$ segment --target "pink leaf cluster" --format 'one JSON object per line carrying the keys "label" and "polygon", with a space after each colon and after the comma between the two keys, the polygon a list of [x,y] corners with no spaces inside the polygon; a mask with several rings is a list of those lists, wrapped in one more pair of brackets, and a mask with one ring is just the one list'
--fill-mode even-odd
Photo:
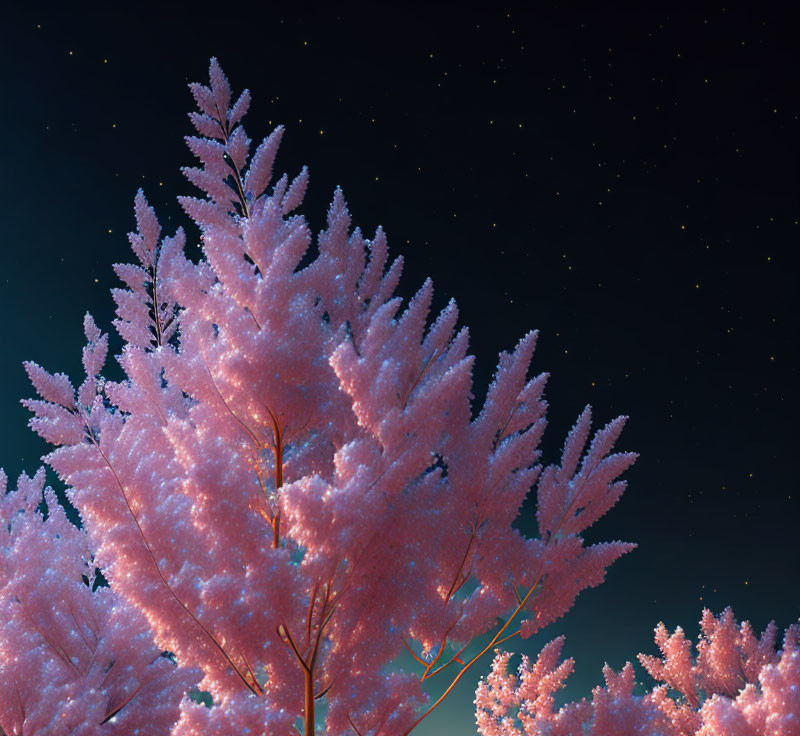
{"label": "pink leaf cluster", "polygon": [[553,694],[563,687],[565,678],[573,672],[574,660],[558,661],[565,637],[561,636],[544,646],[533,666],[525,655],[516,675],[507,672],[510,653],[497,650],[490,674],[480,682],[475,698],[477,727],[481,736],[674,736],[800,736],[800,623],[791,625],[785,631],[782,650],[774,651],[777,628],[771,622],[761,637],[756,637],[748,621],[738,625],[729,607],[717,618],[707,609],[703,610],[696,660],[680,626],[671,636],[661,622],[655,630],[655,640],[662,654],[662,658],[639,654],[640,663],[659,684],[641,697],[632,695],[635,682],[633,665],[628,661],[619,674],[604,666],[605,687],[595,687],[592,701],[572,702],[555,711]]}
{"label": "pink leaf cluster", "polygon": [[[85,533],[70,523],[51,489],[44,489],[45,473],[42,467],[32,479],[21,474],[16,491],[6,494],[6,476],[0,471],[0,622],[0,730],[11,736],[26,734],[66,734],[124,736],[139,734],[166,733],[179,716],[179,706],[185,692],[199,680],[199,672],[177,667],[154,645],[145,615],[123,603],[112,589],[99,587],[93,593],[94,571]],[[45,499],[47,519],[36,509]],[[51,385],[47,378],[33,372],[43,384]]]}
{"label": "pink leaf cluster", "polygon": [[[87,315],[83,382],[76,392],[66,376],[26,364],[40,399],[23,402],[34,414],[31,427],[58,448],[44,458],[64,482],[120,607],[145,615],[157,646],[174,653],[180,665],[202,671],[200,688],[213,698],[213,708],[184,700],[173,736],[249,733],[285,735],[300,717],[311,734],[316,700],[327,703],[326,734],[406,735],[419,721],[425,700],[419,676],[391,670],[386,665],[408,648],[429,674],[447,647],[459,649],[509,615],[520,614],[522,636],[529,636],[566,613],[582,590],[602,583],[607,567],[636,545],[619,542],[585,545],[581,533],[615,505],[626,485],[616,478],[635,461],[634,453],[611,453],[626,417],[617,418],[595,433],[588,447],[592,417],[587,406],[567,438],[560,464],[542,467],[538,446],[546,425],[545,374],[526,379],[538,334],[525,334],[511,354],[504,351],[480,413],[473,419],[468,330],[456,330],[458,312],[453,300],[428,324],[434,288],[427,279],[403,310],[395,291],[403,264],[399,257],[390,264],[382,228],[371,239],[354,229],[342,191],[337,188],[311,258],[312,233],[303,215],[291,214],[302,203],[309,173],[272,180],[282,128],[278,127],[250,154],[250,141],[240,123],[250,101],[246,91],[236,100],[219,64],[212,58],[209,85],[189,85],[199,110],[189,116],[199,135],[186,138],[200,165],[183,171],[204,196],[180,198],[181,206],[200,228],[203,257],[196,264],[184,255],[185,234],[163,238],[157,216],[140,191],[135,198],[136,231],[129,238],[138,263],[114,266],[127,288],[114,290],[125,380],[112,383],[101,376],[108,340]],[[537,487],[539,538],[527,539],[511,526],[531,488]]]}

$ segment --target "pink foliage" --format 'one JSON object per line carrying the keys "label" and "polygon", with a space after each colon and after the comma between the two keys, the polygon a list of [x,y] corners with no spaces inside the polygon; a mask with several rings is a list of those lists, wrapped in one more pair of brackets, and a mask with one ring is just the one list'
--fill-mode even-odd
{"label": "pink foliage", "polygon": [[691,646],[679,626],[671,636],[661,622],[655,630],[655,640],[663,657],[639,655],[639,661],[660,684],[642,696],[633,696],[634,670],[629,661],[618,675],[606,665],[603,670],[606,686],[594,688],[592,701],[581,700],[554,711],[553,696],[573,669],[574,660],[558,661],[564,638],[560,637],[545,646],[533,667],[524,655],[517,676],[506,672],[511,654],[497,650],[490,675],[482,679],[476,692],[476,719],[480,736],[717,736],[800,736],[800,623],[786,628],[782,651],[774,651],[777,628],[771,622],[760,638],[755,636],[748,621],[739,627],[729,607],[717,619],[708,609],[703,610],[697,660],[692,657]]}
{"label": "pink foliage", "polygon": [[85,533],[70,523],[50,488],[44,490],[47,520],[36,509],[42,500],[45,473],[42,467],[33,478],[20,475],[17,491],[6,494],[6,476],[0,472],[0,622],[0,724],[8,736],[26,734],[67,734],[125,736],[136,734],[166,733],[179,716],[179,706],[186,690],[198,682],[200,673],[178,668],[154,645],[145,616],[134,608],[123,605],[116,593],[108,588],[92,589],[94,574]]}
{"label": "pink foliage", "polygon": [[[101,376],[108,338],[86,316],[85,379],[76,393],[67,377],[26,364],[40,399],[27,401],[33,429],[58,448],[44,458],[64,482],[120,609],[145,615],[157,646],[174,653],[181,665],[202,671],[200,687],[214,698],[211,708],[184,700],[174,736],[252,732],[285,735],[300,716],[311,733],[314,699],[327,703],[326,734],[405,735],[426,715],[419,675],[388,671],[387,664],[408,648],[424,669],[423,680],[453,664],[471,639],[494,628],[499,617],[520,615],[522,636],[529,636],[566,613],[582,590],[602,583],[608,566],[636,545],[619,542],[585,545],[581,533],[615,505],[626,485],[616,478],[635,461],[635,453],[611,453],[626,417],[612,420],[589,441],[591,414],[587,406],[567,438],[560,464],[542,467],[538,448],[546,424],[545,373],[526,380],[538,333],[527,333],[512,352],[503,354],[479,416],[472,417],[472,364],[466,327],[456,331],[458,312],[453,301],[428,325],[434,287],[427,279],[404,310],[395,292],[403,261],[389,264],[386,237],[380,227],[371,240],[353,229],[343,193],[337,187],[312,259],[300,266],[313,240],[304,216],[290,214],[303,200],[309,172],[273,180],[274,161],[284,128],[278,127],[250,154],[250,141],[239,124],[249,104],[249,92],[234,100],[228,80],[212,58],[209,85],[189,85],[200,111],[189,115],[199,135],[186,138],[200,165],[183,171],[204,196],[180,198],[181,206],[201,229],[203,257],[197,264],[184,256],[185,233],[161,239],[161,225],[141,190],[134,199],[137,231],[129,236],[138,263],[113,267],[127,288],[114,290],[125,380],[111,383]],[[527,539],[511,526],[532,486],[538,486],[539,538]],[[434,669],[448,646],[458,651]]]}

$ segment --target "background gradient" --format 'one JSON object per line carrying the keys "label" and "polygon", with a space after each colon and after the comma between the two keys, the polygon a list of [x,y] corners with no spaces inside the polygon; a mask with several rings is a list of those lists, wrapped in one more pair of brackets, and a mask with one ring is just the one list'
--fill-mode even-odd
{"label": "background gradient", "polygon": [[[656,653],[651,631],[660,620],[695,637],[704,605],[717,614],[728,604],[760,632],[772,618],[782,630],[800,616],[800,496],[796,468],[798,389],[796,243],[799,230],[797,53],[787,12],[734,4],[678,9],[655,4],[625,12],[605,4],[542,3],[530,7],[392,3],[288,9],[270,3],[211,6],[126,4],[60,9],[31,5],[6,10],[0,28],[4,153],[0,176],[0,306],[4,319],[0,357],[0,461],[13,481],[22,469],[33,474],[46,445],[25,427],[28,414],[17,401],[32,394],[20,362],[26,359],[79,376],[83,313],[90,310],[105,331],[113,318],[111,263],[131,261],[125,232],[134,228],[133,196],[140,185],[169,233],[187,222],[174,197],[194,192],[178,168],[194,162],[181,137],[192,132],[185,114],[195,108],[185,83],[207,80],[208,58],[217,55],[236,92],[247,86],[254,95],[245,128],[256,143],[279,122],[287,126],[275,170],[293,175],[308,163],[311,185],[301,210],[317,233],[336,185],[341,184],[354,220],[368,238],[383,224],[392,254],[407,259],[399,293],[408,298],[430,274],[435,286],[434,315],[453,297],[471,334],[477,411],[502,350],[510,350],[529,329],[541,330],[532,372],[548,371],[549,424],[543,444],[545,462],[557,462],[565,435],[586,403],[592,403],[595,427],[622,413],[631,416],[617,448],[640,452],[623,499],[586,534],[588,542],[618,539],[640,544],[612,567],[602,587],[582,593],[571,613],[532,640],[508,642],[512,651],[534,653],[562,632],[577,668],[560,700],[588,696],[606,662],[617,669],[639,652]],[[478,677],[488,671],[488,655],[416,732],[424,736],[475,734],[472,700]],[[535,505],[523,507],[519,528],[533,534]],[[433,680],[429,691],[436,697],[448,683]],[[111,329],[112,353],[121,342]],[[188,233],[196,254],[197,230]],[[643,684],[653,684],[636,663]]]}

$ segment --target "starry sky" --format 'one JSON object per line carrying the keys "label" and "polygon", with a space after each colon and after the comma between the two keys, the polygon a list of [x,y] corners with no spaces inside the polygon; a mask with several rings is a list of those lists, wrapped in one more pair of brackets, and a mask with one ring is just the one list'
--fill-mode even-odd
{"label": "starry sky", "polygon": [[[30,358],[50,369],[80,375],[81,319],[88,309],[106,330],[114,314],[109,289],[119,285],[110,264],[131,260],[125,233],[133,227],[133,195],[141,185],[168,232],[187,222],[174,197],[194,192],[178,168],[194,163],[181,138],[190,133],[188,81],[207,81],[208,57],[217,55],[236,91],[248,86],[254,99],[245,127],[256,142],[280,122],[287,127],[275,170],[294,175],[307,163],[312,178],[302,211],[318,232],[337,183],[343,187],[355,223],[369,236],[382,224],[392,252],[407,259],[399,294],[409,298],[429,275],[435,285],[434,313],[455,297],[475,355],[475,409],[480,407],[501,350],[510,350],[530,328],[541,331],[532,372],[548,371],[549,426],[542,446],[545,462],[557,462],[566,432],[588,402],[599,425],[622,413],[631,416],[617,449],[640,452],[623,499],[585,535],[588,542],[622,539],[640,546],[613,566],[603,586],[582,594],[573,610],[542,634],[510,648],[531,653],[562,632],[577,668],[560,700],[579,698],[600,682],[603,662],[618,668],[639,652],[655,653],[651,630],[660,621],[695,638],[703,606],[718,614],[727,604],[760,632],[773,618],[782,630],[800,616],[799,495],[795,465],[798,401],[795,244],[800,233],[798,170],[799,108],[793,71],[799,67],[791,17],[760,3],[671,8],[656,3],[623,12],[610,6],[540,2],[526,8],[486,2],[479,10],[434,3],[423,10],[399,3],[295,9],[240,4],[221,15],[138,4],[76,13],[43,7],[6,10],[0,36],[5,113],[0,124],[5,145],[0,176],[0,308],[5,316],[0,361],[0,463],[11,477],[37,469],[45,444],[26,429],[27,413],[17,402],[31,393],[20,362]],[[474,733],[472,697],[488,658],[416,732],[422,736]],[[535,505],[525,505],[518,527],[532,534]]]}

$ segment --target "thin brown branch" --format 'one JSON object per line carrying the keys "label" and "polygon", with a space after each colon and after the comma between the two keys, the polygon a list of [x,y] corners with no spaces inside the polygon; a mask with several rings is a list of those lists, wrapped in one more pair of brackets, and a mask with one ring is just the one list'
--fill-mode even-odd
{"label": "thin brown branch", "polygon": [[236,674],[250,691],[255,693],[254,689],[250,686],[243,674],[233,662],[230,657],[219,642],[180,598],[176,594],[162,573],[154,554],[137,517],[131,506],[123,485],[112,465],[95,438],[92,435],[92,440],[113,476],[120,491],[126,507],[134,522],[136,528],[159,578],[166,589],[172,597],[209,638],[213,645],[233,669]]}
{"label": "thin brown branch", "polygon": [[[275,471],[275,484],[276,494],[283,484],[283,448],[284,440],[282,430],[277,418],[267,404],[266,409],[270,416],[272,422],[273,440],[273,448]],[[273,530],[273,548],[278,548],[280,541],[280,505],[278,504],[274,512],[272,528]]]}
{"label": "thin brown branch", "polygon": [[512,584],[516,599],[518,603],[520,603],[522,599],[520,595],[519,590],[515,582],[512,577]]}
{"label": "thin brown branch", "polygon": [[[462,667],[444,693],[404,732],[404,736],[406,736],[440,704],[454,688],[461,678],[477,660],[498,643],[502,634],[508,627],[527,601],[537,586],[543,574],[543,568],[542,566],[536,580],[524,598],[511,615],[508,620],[500,629],[486,646],[468,662]],[[519,632],[513,632],[515,633],[501,640],[504,641]]]}
{"label": "thin brown branch", "polygon": [[320,699],[326,695],[330,690],[336,681],[335,677],[330,683],[317,694],[313,697],[316,699]]}
{"label": "thin brown branch", "polygon": [[520,408],[522,406],[522,402],[517,402],[511,411],[505,423],[498,433],[497,439],[493,442],[493,446],[492,451],[494,453],[499,445],[505,437],[504,438],[503,433],[513,417],[519,407]]}
{"label": "thin brown branch", "polygon": [[[242,211],[245,217],[250,217],[250,210],[244,193],[239,170],[231,156],[228,153],[229,167],[232,170],[237,187],[236,193],[239,198]],[[229,141],[230,130],[228,129],[227,116],[222,114],[215,102],[214,104],[217,115],[216,121],[221,131],[226,146]]]}
{"label": "thin brown branch", "polygon": [[212,384],[218,397],[230,414],[249,436],[257,447],[261,447],[262,444],[259,440],[246,424],[236,415],[222,395],[217,385],[213,375],[206,361],[205,356],[201,349],[199,353],[210,378]]}
{"label": "thin brown branch", "polygon": [[602,461],[602,458],[595,463],[595,464],[589,472],[584,474],[582,469],[581,473],[584,477],[584,481],[579,489],[574,495],[560,519],[555,531],[551,533],[550,538],[553,538],[557,535],[567,518],[569,513],[583,493],[586,488],[586,481]]}
{"label": "thin brown branch", "polygon": [[296,646],[292,637],[286,626],[282,624],[277,627],[277,630],[279,636],[287,641],[299,663],[306,672],[310,669],[308,665]]}
{"label": "thin brown branch", "polygon": [[243,651],[240,650],[240,654],[245,664],[245,666],[251,677],[253,681],[254,687],[256,694],[261,695],[265,694],[260,685],[252,668],[251,667],[247,658]]}
{"label": "thin brown branch", "polygon": [[462,573],[463,567],[467,559],[472,543],[477,537],[477,531],[480,525],[483,514],[489,499],[504,476],[500,476],[495,482],[486,494],[479,509],[475,519],[469,541],[465,552],[445,600],[443,605],[447,605],[452,596],[464,585],[469,578],[469,574],[463,576],[459,582],[459,577]]}
{"label": "thin brown branch", "polygon": [[452,596],[463,584],[457,586],[464,565],[466,561],[473,542],[475,538],[477,529],[477,521],[474,525],[467,546],[445,599],[444,604],[446,606]]}
{"label": "thin brown branch", "polygon": [[470,640],[455,653],[448,662],[440,666],[435,670],[431,672],[427,675],[426,679],[432,677],[449,666],[454,662],[458,662],[458,663],[463,665],[465,663],[458,656],[465,651],[472,642],[472,640]]}
{"label": "thin brown branch", "polygon": [[354,730],[356,732],[357,736],[363,736],[361,732],[356,726],[352,720],[350,716],[349,711],[347,714],[347,718],[351,726]]}
{"label": "thin brown branch", "polygon": [[429,673],[442,656],[447,644],[447,638],[455,625],[455,621],[445,632],[442,638],[438,652],[434,659],[426,666],[425,673],[423,674],[422,681],[427,679]]}
{"label": "thin brown branch", "polygon": [[[66,605],[72,619],[75,624],[75,627],[78,632],[80,637],[90,652],[94,652],[96,649],[96,643],[94,648],[89,642],[83,632],[82,628],[77,619],[73,609],[69,600],[67,600]],[[97,638],[95,635],[95,641]]]}
{"label": "thin brown branch", "polygon": [[[255,435],[253,431],[236,415],[222,395],[210,369],[205,359],[205,355],[200,351],[201,359],[205,366],[216,393],[220,400],[231,415],[247,433],[257,448],[261,448],[263,444]],[[273,530],[273,548],[278,548],[280,539],[280,512],[279,508],[272,511],[272,516],[267,520]],[[282,484],[282,449],[278,450],[278,444],[276,444],[275,456],[276,474],[276,491]],[[268,406],[267,408],[273,421],[273,426],[278,432],[276,442],[280,442],[280,430],[277,426],[277,421]],[[255,469],[263,492],[266,496],[267,492],[259,471]]]}
{"label": "thin brown branch", "polygon": [[155,259],[151,268],[152,300],[156,333],[156,346],[162,346],[162,330],[161,321],[159,313],[159,308],[157,292],[157,262]]}
{"label": "thin brown branch", "polygon": [[263,508],[259,506],[256,510],[259,515],[264,519],[271,528],[274,526],[274,516],[271,514],[272,510],[269,504],[268,493],[260,470],[256,464],[254,464],[254,469],[256,473],[263,496],[258,497],[258,503],[263,503]]}
{"label": "thin brown branch", "polygon": [[98,687],[102,685],[108,675],[112,670],[116,664],[118,660],[114,659],[104,672],[103,676],[98,684]]}
{"label": "thin brown branch", "polygon": [[322,622],[321,627],[325,627],[329,621],[330,621],[338,607],[338,602],[332,605],[330,611]]}
{"label": "thin brown branch", "polygon": [[419,375],[413,383],[406,394],[405,398],[402,405],[402,411],[405,410],[409,399],[414,390],[424,375],[427,369],[432,362],[438,351],[437,347],[430,356],[426,360]]}
{"label": "thin brown branch", "polygon": [[21,696],[16,678],[14,676],[13,680],[18,703],[20,708],[21,715],[21,719],[20,724],[24,723],[26,716],[25,708]]}
{"label": "thin brown branch", "polygon": [[24,613],[29,620],[32,626],[36,631],[44,640],[52,650],[64,663],[72,668],[77,674],[82,675],[76,664],[72,661],[67,652],[62,647],[58,647],[36,623],[36,622],[28,610],[23,600],[19,597],[18,600]]}
{"label": "thin brown branch", "polygon": [[495,645],[500,644],[518,635],[520,635],[521,631],[522,630],[518,630],[494,642]]}
{"label": "thin brown branch", "polygon": [[[318,653],[325,625],[329,619],[323,619],[318,628],[316,638],[312,652],[309,665],[309,669],[313,671]],[[325,598],[323,602],[320,617],[324,617],[330,596],[330,580],[326,585]]]}
{"label": "thin brown branch", "polygon": [[310,646],[311,640],[311,626],[314,604],[315,604],[319,585],[319,580],[315,584],[312,595],[311,594],[307,615],[306,625],[307,637],[307,645]]}
{"label": "thin brown branch", "polygon": [[425,661],[414,652],[406,642],[405,640],[401,638],[401,641],[403,645],[417,662],[424,666],[426,665]]}
{"label": "thin brown branch", "polygon": [[102,725],[108,722],[122,710],[138,693],[144,686],[144,682],[129,696],[118,706],[107,713],[106,715],[100,723]]}

